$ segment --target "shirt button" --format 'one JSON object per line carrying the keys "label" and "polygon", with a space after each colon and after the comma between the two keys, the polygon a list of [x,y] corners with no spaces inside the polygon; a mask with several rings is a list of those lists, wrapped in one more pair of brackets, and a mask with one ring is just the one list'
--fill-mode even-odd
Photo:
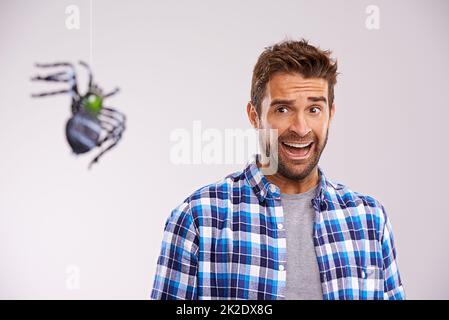
{"label": "shirt button", "polygon": [[283,224],[279,223],[278,225],[278,229],[281,230],[283,229]]}
{"label": "shirt button", "polygon": [[366,277],[366,273],[367,272],[363,271],[361,273],[363,279],[367,278]]}
{"label": "shirt button", "polygon": [[279,269],[280,271],[284,271],[284,266],[283,265],[279,265]]}
{"label": "shirt button", "polygon": [[273,184],[271,184],[269,188],[270,188],[270,191],[274,193],[275,191],[276,193],[276,186]]}

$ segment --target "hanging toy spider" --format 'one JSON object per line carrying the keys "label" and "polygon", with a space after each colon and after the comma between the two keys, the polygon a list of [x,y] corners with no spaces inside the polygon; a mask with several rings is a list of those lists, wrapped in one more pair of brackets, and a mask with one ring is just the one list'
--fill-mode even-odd
{"label": "hanging toy spider", "polygon": [[48,68],[61,67],[67,69],[44,76],[37,75],[30,80],[35,81],[62,82],[69,85],[68,89],[36,94],[32,94],[32,97],[42,97],[60,94],[69,94],[71,97],[71,103],[72,117],[67,121],[66,128],[66,138],[72,150],[76,155],[85,153],[97,147],[102,149],[99,153],[89,164],[89,170],[94,162],[95,164],[103,154],[113,148],[121,138],[125,129],[126,117],[124,114],[112,108],[103,105],[104,100],[119,92],[118,88],[106,94],[93,82],[93,76],[90,67],[85,62],[81,61],[78,63],[87,70],[89,78],[88,89],[84,95],[79,94],[75,69],[72,63],[35,64],[38,68]]}

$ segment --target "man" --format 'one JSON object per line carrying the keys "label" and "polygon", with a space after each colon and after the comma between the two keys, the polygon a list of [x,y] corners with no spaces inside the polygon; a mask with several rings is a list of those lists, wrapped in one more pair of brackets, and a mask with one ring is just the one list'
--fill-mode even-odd
{"label": "man", "polygon": [[397,265],[391,225],[384,208],[376,199],[353,191],[344,185],[328,180],[318,162],[327,142],[329,127],[335,114],[334,91],[337,74],[337,63],[330,58],[331,51],[323,51],[302,40],[282,42],[266,49],[259,58],[253,72],[251,99],[247,106],[248,118],[255,129],[276,129],[278,134],[277,148],[267,148],[278,151],[270,161],[276,161],[277,172],[264,175],[264,166],[259,157],[242,171],[230,175],[221,181],[197,190],[172,212],[166,223],[151,299],[401,299],[405,297]]}

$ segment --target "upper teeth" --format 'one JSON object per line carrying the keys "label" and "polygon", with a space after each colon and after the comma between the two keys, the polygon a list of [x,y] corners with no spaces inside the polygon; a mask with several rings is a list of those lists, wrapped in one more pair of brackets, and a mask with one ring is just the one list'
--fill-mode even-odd
{"label": "upper teeth", "polygon": [[303,148],[308,146],[313,142],[306,143],[308,144],[304,144],[290,143],[285,142],[283,143],[289,146],[299,148]]}

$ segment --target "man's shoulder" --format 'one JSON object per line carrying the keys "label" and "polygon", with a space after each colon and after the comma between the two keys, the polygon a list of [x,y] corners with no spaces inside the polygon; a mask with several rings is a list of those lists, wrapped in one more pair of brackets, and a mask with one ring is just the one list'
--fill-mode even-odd
{"label": "man's shoulder", "polygon": [[334,182],[333,185],[335,186],[334,190],[336,195],[342,198],[351,199],[353,199],[354,202],[358,202],[363,203],[364,206],[373,207],[382,207],[382,203],[377,199],[373,196],[363,193],[354,190],[348,186],[338,182]]}
{"label": "man's shoulder", "polygon": [[199,211],[203,212],[212,206],[223,207],[227,205],[227,201],[231,199],[233,190],[234,192],[236,188],[243,188],[248,187],[245,181],[245,176],[243,171],[236,171],[219,180],[201,187],[194,191],[189,196],[185,198],[182,204],[178,206],[175,210],[190,211],[190,213]]}
{"label": "man's shoulder", "polygon": [[371,216],[376,219],[380,219],[382,223],[386,218],[386,213],[385,209],[383,205],[378,199],[373,196],[368,194],[355,191],[351,188],[341,183],[335,183],[334,181],[332,191],[328,195],[325,200],[325,201],[333,207],[330,209],[345,209],[347,208],[352,209],[352,212],[369,216]]}

